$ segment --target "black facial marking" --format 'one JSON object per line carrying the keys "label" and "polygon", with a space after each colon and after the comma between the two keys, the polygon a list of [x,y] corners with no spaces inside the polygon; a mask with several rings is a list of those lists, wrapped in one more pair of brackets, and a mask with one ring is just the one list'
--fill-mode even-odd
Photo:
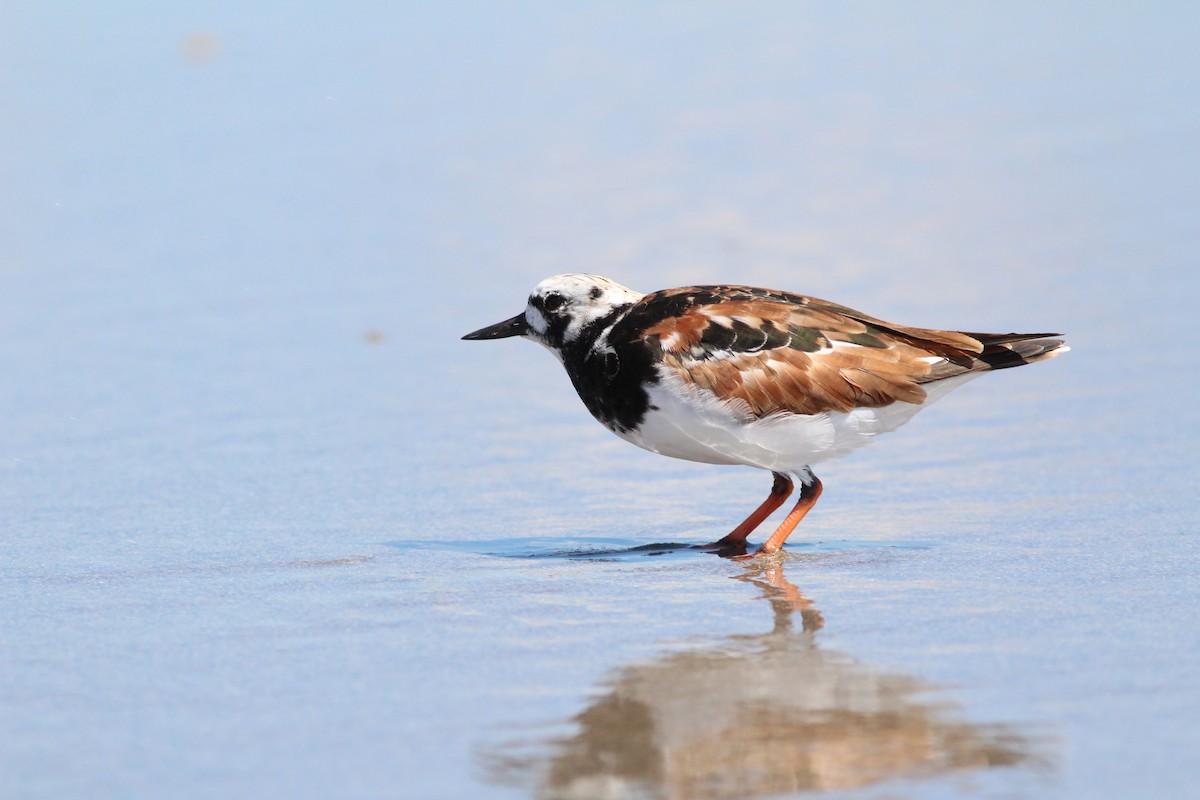
{"label": "black facial marking", "polygon": [[564,316],[554,316],[550,314],[546,314],[548,326],[545,336],[547,342],[556,347],[560,348],[562,347],[567,327],[570,321],[568,317]]}
{"label": "black facial marking", "polygon": [[616,307],[603,316],[592,321],[582,328],[577,339],[572,343],[573,347],[585,342],[589,349],[603,331],[611,326],[626,313],[629,304]]}
{"label": "black facial marking", "polygon": [[[622,318],[629,312],[630,305],[622,305],[584,326],[578,337],[560,348],[564,365],[581,399],[592,415],[608,428],[617,432],[628,432],[641,424],[649,407],[649,397],[644,387],[658,382],[653,366],[653,355],[649,347],[639,339],[618,336],[617,329],[624,327]],[[612,327],[607,341],[611,351],[597,352],[593,349],[600,334]]]}
{"label": "black facial marking", "polygon": [[591,288],[590,293],[590,298],[594,300],[599,299],[603,293],[603,291],[600,286],[596,285]]}

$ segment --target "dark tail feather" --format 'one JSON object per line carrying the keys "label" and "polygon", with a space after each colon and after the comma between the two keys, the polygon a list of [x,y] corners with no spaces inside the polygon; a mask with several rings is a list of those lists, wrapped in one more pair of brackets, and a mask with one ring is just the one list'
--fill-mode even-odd
{"label": "dark tail feather", "polygon": [[976,358],[986,366],[981,368],[994,370],[1015,367],[1049,359],[1057,356],[1068,350],[1063,339],[1049,338],[1061,334],[1012,334],[990,335],[971,334],[984,344],[984,350]]}
{"label": "dark tail feather", "polygon": [[917,380],[918,383],[928,383],[968,373],[1010,368],[1053,358],[1069,350],[1064,339],[1058,338],[1061,334],[1046,333],[1042,334],[992,334],[970,333],[966,334],[983,344],[982,352],[975,354],[964,353],[935,365],[929,375]]}
{"label": "dark tail feather", "polygon": [[985,347],[992,345],[997,345],[1009,343],[1054,338],[1064,336],[1059,333],[1031,333],[1027,334],[1015,333],[989,333],[963,332],[963,334],[976,340]]}

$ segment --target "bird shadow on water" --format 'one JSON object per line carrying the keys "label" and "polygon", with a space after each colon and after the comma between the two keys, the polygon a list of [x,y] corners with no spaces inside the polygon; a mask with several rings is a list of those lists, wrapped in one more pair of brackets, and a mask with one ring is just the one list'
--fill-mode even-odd
{"label": "bird shadow on water", "polygon": [[689,544],[674,542],[645,544],[628,539],[611,537],[592,537],[549,536],[545,537],[510,537],[498,539],[462,541],[428,540],[409,540],[388,543],[404,549],[438,550],[517,559],[552,559],[618,561],[655,557],[692,555],[703,552],[700,548]]}
{"label": "bird shadow on water", "polygon": [[[524,559],[561,559],[587,561],[637,561],[648,558],[682,559],[708,555],[727,557],[744,555],[745,549],[718,549],[712,545],[678,542],[646,543],[618,537],[511,537],[499,539],[463,541],[427,540],[409,540],[388,543],[406,549],[454,551],[505,558]],[[871,540],[825,540],[807,542],[803,541],[789,542],[786,549],[791,555],[807,554],[818,555],[842,554],[890,549],[919,550],[934,547],[937,543],[909,541],[899,542]]]}
{"label": "bird shadow on water", "polygon": [[[600,684],[586,708],[568,720],[548,722],[544,734],[505,739],[478,749],[477,760],[488,783],[528,790],[537,798],[630,797],[665,798],[744,798],[857,789],[894,780],[925,780],[995,768],[1023,769],[1032,776],[1043,776],[1054,767],[1053,738],[1031,734],[1010,725],[965,720],[963,709],[927,680],[866,665],[850,656],[819,647],[816,634],[826,625],[821,613],[784,574],[785,560],[746,561],[735,579],[756,587],[770,606],[772,627],[767,633],[730,636],[617,669]],[[620,557],[635,557],[628,547]]]}

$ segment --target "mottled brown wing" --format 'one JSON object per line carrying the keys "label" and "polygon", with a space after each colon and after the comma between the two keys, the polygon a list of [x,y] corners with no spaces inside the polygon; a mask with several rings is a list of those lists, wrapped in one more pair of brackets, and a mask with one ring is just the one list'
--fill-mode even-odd
{"label": "mottled brown wing", "polygon": [[983,344],[966,334],[896,326],[832,303],[805,296],[737,286],[713,286],[669,290],[646,296],[631,315],[637,337],[658,354],[662,364],[681,380],[731,402],[742,401],[756,417],[782,412],[805,414],[885,406],[897,401],[921,403],[927,395],[920,384],[970,370]]}

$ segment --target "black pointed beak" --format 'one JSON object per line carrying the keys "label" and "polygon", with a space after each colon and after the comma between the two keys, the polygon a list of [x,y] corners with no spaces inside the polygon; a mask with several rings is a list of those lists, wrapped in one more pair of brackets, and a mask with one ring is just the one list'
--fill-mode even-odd
{"label": "black pointed beak", "polygon": [[506,338],[528,334],[530,330],[523,312],[507,320],[475,331],[464,335],[461,339],[468,340],[480,340]]}

